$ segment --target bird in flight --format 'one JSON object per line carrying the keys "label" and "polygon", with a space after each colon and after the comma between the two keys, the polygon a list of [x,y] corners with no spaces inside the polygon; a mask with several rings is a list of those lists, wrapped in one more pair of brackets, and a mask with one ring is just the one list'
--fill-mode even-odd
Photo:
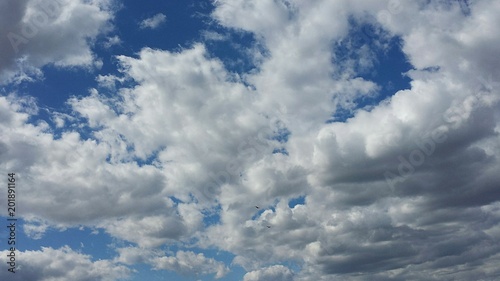
{"label": "bird in flight", "polygon": [[271,226],[269,225],[267,225],[267,228],[271,228]]}
{"label": "bird in flight", "polygon": [[256,209],[259,209],[259,206],[255,206]]}

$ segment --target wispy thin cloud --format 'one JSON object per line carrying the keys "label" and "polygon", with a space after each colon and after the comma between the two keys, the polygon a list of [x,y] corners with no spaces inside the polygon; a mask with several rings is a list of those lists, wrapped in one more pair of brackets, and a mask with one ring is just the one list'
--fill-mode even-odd
{"label": "wispy thin cloud", "polygon": [[141,29],[147,29],[147,28],[151,29],[155,29],[159,27],[161,25],[166,22],[166,15],[162,14],[163,13],[159,13],[155,15],[142,21],[141,21],[139,25]]}

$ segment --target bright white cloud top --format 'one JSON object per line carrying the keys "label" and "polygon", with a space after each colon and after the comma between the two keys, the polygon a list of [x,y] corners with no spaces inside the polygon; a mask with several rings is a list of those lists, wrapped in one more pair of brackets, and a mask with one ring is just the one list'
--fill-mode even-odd
{"label": "bright white cloud top", "polygon": [[[18,216],[22,218],[25,241],[42,241],[46,247],[28,247],[32,242],[20,242],[16,275],[7,271],[7,251],[0,252],[0,279],[5,280],[208,280],[276,281],[361,280],[495,280],[500,278],[500,137],[500,2],[495,0],[450,1],[376,0],[288,0],[225,0],[184,3],[183,9],[204,23],[187,42],[174,42],[172,48],[160,47],[140,32],[152,32],[169,18],[169,26],[175,23],[168,10],[153,5],[145,15],[122,3],[107,0],[69,1],[8,0],[0,3],[0,159],[2,173],[15,172],[18,178]],[[100,253],[73,246],[55,246],[49,237],[80,229],[93,231],[90,236],[110,241]],[[44,87],[31,91],[30,85],[44,85],[51,73],[82,76],[81,92],[43,92]],[[381,64],[395,49],[402,55],[397,63],[410,66],[395,82],[386,77],[394,66]],[[44,104],[42,96],[58,95],[61,107]],[[2,212],[8,209],[3,190],[0,205]],[[167,37],[158,30],[157,39]]]}

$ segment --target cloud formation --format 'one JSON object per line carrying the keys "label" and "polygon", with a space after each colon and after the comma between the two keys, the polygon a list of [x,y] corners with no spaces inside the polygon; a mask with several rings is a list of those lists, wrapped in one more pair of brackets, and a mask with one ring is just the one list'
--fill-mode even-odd
{"label": "cloud formation", "polygon": [[210,274],[215,273],[215,279],[219,279],[228,273],[228,269],[223,263],[207,258],[202,254],[196,254],[193,252],[177,251],[175,257],[159,257],[153,260],[154,268],[158,270],[162,269],[171,270],[179,273],[185,275],[199,275]]}
{"label": "cloud formation", "polygon": [[279,265],[275,265],[267,268],[256,271],[248,272],[250,273],[245,274],[243,281],[290,281],[294,280],[292,272],[287,267]]}
{"label": "cloud formation", "polygon": [[92,261],[91,257],[74,251],[67,246],[59,249],[55,249],[48,247],[44,247],[39,251],[26,251],[18,252],[18,260],[22,260],[22,266],[18,266],[17,272],[13,273],[7,271],[7,255],[10,251],[2,251],[0,259],[1,263],[0,270],[0,277],[4,280],[10,280],[14,281],[21,280],[46,281],[51,280],[64,280],[87,281],[93,280],[104,281],[112,281],[126,278],[131,275],[131,270],[122,265],[118,265],[108,260]]}
{"label": "cloud formation", "polygon": [[165,23],[167,18],[166,15],[162,14],[163,13],[159,13],[149,18],[145,19],[140,22],[139,27],[142,29],[147,29],[145,28],[151,29],[155,29],[157,28],[164,23]]}
{"label": "cloud formation", "polygon": [[201,253],[197,254],[191,251],[178,251],[173,255],[168,255],[158,250],[152,250],[149,248],[128,247],[117,249],[119,255],[116,261],[123,264],[130,265],[145,263],[151,265],[153,270],[167,270],[174,271],[182,275],[190,277],[196,277],[213,274],[215,279],[219,279],[225,276],[229,271],[228,267],[225,264],[214,259],[205,257],[205,255]]}
{"label": "cloud formation", "polygon": [[[228,271],[227,265],[189,250],[162,257],[155,249],[169,243],[224,250],[235,255],[232,265],[241,265],[247,271],[244,280],[490,280],[500,276],[497,266],[500,256],[500,189],[499,184],[500,83],[499,18],[500,4],[493,0],[466,2],[388,1],[230,1],[218,0],[211,16],[228,31],[252,33],[263,48],[248,48],[256,67],[249,73],[233,74],[200,43],[175,52],[144,47],[135,57],[118,55],[120,72],[98,77],[101,87],[67,101],[73,112],[71,118],[54,111],[53,117],[66,125],[58,137],[47,122],[28,122],[37,113],[36,105],[20,98],[14,93],[0,98],[0,130],[10,132],[0,142],[0,159],[6,170],[16,170],[25,183],[22,216],[40,219],[55,226],[86,225],[101,228],[112,236],[139,246],[120,249],[117,261],[126,265],[148,263],[156,269],[223,277]],[[410,88],[401,90],[367,108],[359,100],[379,98],[381,86],[358,73],[359,67],[337,57],[334,48],[340,40],[367,40],[352,37],[353,19],[382,32],[365,34],[385,47],[386,37],[396,38],[413,69],[404,74],[411,78]],[[376,59],[367,44],[356,56],[368,70]],[[41,251],[75,256],[92,269],[96,264],[68,249]],[[342,108],[354,114],[344,122],[331,122],[331,117]],[[125,269],[111,262],[104,265],[118,273],[123,274]],[[48,55],[35,66],[57,61]],[[218,219],[207,224],[207,216],[215,214]],[[286,262],[295,263],[299,269],[285,267]],[[102,13],[101,25],[109,19]],[[21,1],[16,6],[23,16]],[[36,57],[38,51],[26,49]],[[91,130],[85,135],[81,127]],[[140,257],[138,251],[149,253]]]}
{"label": "cloud formation", "polygon": [[109,0],[91,1],[80,1],[52,0],[48,1],[34,0],[13,1],[9,0],[0,3],[0,47],[2,51],[0,57],[0,83],[28,81],[39,78],[44,75],[39,68],[48,65],[53,65],[57,67],[81,67],[92,68],[97,59],[92,50],[92,46],[97,36],[110,31],[112,27],[111,22],[114,16],[114,2]]}

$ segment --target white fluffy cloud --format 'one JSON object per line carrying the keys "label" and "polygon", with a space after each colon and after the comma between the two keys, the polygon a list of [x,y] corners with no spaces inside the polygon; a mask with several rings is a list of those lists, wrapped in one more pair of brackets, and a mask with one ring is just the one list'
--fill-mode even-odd
{"label": "white fluffy cloud", "polygon": [[[139,166],[135,163],[114,162],[114,143],[97,142],[93,140],[82,140],[77,132],[66,132],[55,140],[46,123],[35,125],[25,123],[29,115],[18,111],[27,111],[13,96],[0,98],[0,102],[5,116],[0,123],[0,129],[11,132],[1,141],[0,157],[6,171],[15,171],[20,181],[26,184],[24,189],[28,196],[19,199],[25,207],[18,213],[31,220],[42,219],[43,224],[39,226],[28,224],[26,231],[39,238],[49,222],[59,226],[75,226],[83,223],[103,227],[117,237],[148,246],[155,246],[167,241],[178,239],[200,227],[200,219],[196,217],[198,211],[187,204],[182,205],[177,212],[177,207],[167,195],[163,194],[165,177],[156,167],[149,165]],[[126,153],[119,150],[116,154]],[[137,224],[144,227],[137,229]],[[50,150],[54,153],[44,153]]]}
{"label": "white fluffy cloud", "polygon": [[167,270],[174,271],[182,275],[192,277],[196,277],[213,274],[216,279],[224,277],[229,271],[228,267],[223,263],[211,258],[207,258],[204,254],[200,253],[197,254],[191,251],[178,251],[173,255],[168,255],[161,251],[148,248],[128,247],[116,249],[119,255],[115,260],[117,262],[128,265],[138,264],[142,263],[151,265],[154,270]]}
{"label": "white fluffy cloud", "polygon": [[216,280],[224,276],[228,273],[228,268],[222,263],[210,258],[206,258],[203,254],[199,254],[189,251],[177,251],[175,256],[158,257],[153,260],[154,268],[158,270],[163,269],[175,271],[184,275],[194,275],[194,276],[210,274],[214,273]]}
{"label": "white fluffy cloud", "polygon": [[[252,269],[258,256],[281,260],[284,255],[304,261],[303,280],[320,280],[325,274],[349,276],[358,272],[368,272],[381,278],[426,279],[438,268],[448,268],[452,271],[461,266],[471,274],[481,272],[482,268],[464,267],[463,262],[475,251],[474,256],[485,264],[483,276],[490,274],[491,255],[497,252],[497,248],[482,248],[498,240],[495,236],[481,234],[491,228],[488,222],[478,230],[474,221],[477,216],[486,215],[482,209],[498,200],[496,184],[498,177],[492,173],[500,166],[494,159],[498,151],[497,138],[499,117],[497,76],[500,65],[495,59],[485,60],[483,50],[492,58],[498,57],[498,52],[484,47],[493,45],[498,39],[491,30],[497,27],[496,18],[488,15],[498,6],[490,1],[480,1],[470,5],[471,15],[466,15],[457,3],[450,6],[401,1],[399,5],[385,6],[373,1],[362,7],[356,1],[328,10],[341,18],[353,14],[357,16],[367,11],[380,20],[381,27],[403,39],[403,49],[416,69],[408,74],[413,80],[411,89],[399,92],[369,112],[359,111],[347,122],[322,125],[304,132],[300,130],[310,118],[306,114],[325,119],[325,113],[313,107],[319,105],[312,87],[318,85],[323,94],[337,84],[347,83],[352,80],[335,81],[325,74],[334,72],[335,60],[332,65],[324,64],[325,59],[332,56],[328,47],[329,41],[345,36],[347,27],[337,23],[321,29],[321,20],[331,21],[331,17],[323,17],[318,13],[305,24],[300,24],[301,16],[315,8],[313,3],[266,1],[255,5],[223,2],[214,15],[225,24],[261,34],[271,56],[261,66],[261,71],[249,78],[257,88],[267,94],[262,100],[273,98],[290,108],[295,118],[289,127],[293,135],[286,147],[292,163],[310,172],[308,178],[309,188],[303,185],[307,197],[304,212],[308,214],[307,220],[298,220],[295,214],[297,207],[290,209],[282,202],[263,213],[254,221],[248,215],[243,228],[218,226],[210,237],[219,246],[242,255],[237,260]],[[303,45],[310,44],[323,51],[316,59],[314,51],[303,52],[304,56],[290,56]],[[281,216],[291,229],[273,239],[274,233],[284,229],[271,223]],[[316,36],[324,40],[300,40],[300,34],[309,26],[315,26],[314,31],[303,33],[310,38]],[[441,228],[443,224],[456,225],[456,233],[449,233]],[[421,256],[420,252],[431,252],[435,262],[421,263],[431,256]],[[471,31],[480,22],[489,33]],[[300,79],[287,77],[294,68],[302,75]],[[279,22],[259,21],[261,13]],[[466,279],[470,275],[454,272],[453,278]],[[237,16],[237,12],[259,15],[255,18]],[[418,263],[421,275],[407,267]],[[337,94],[331,91],[333,99],[344,98],[347,93]],[[323,3],[317,8],[327,12],[330,5]],[[315,61],[313,70],[308,68],[307,60]],[[322,104],[329,104],[326,96],[319,96]],[[287,99],[301,105],[297,110]],[[218,239],[215,234],[222,230],[225,235]],[[299,80],[311,88],[299,87]],[[265,229],[264,224],[272,224],[272,229]],[[446,252],[455,247],[452,257]],[[238,219],[227,222],[241,221],[242,216],[235,215]],[[274,7],[260,7],[264,2]],[[364,280],[362,275],[351,280]],[[396,177],[386,177],[389,171]],[[439,244],[439,250],[431,250]],[[277,60],[286,55],[286,60]]]}
{"label": "white fluffy cloud", "polygon": [[[213,16],[224,27],[251,32],[266,49],[253,53],[258,68],[242,75],[232,74],[200,44],[175,52],[143,48],[136,57],[118,56],[121,73],[97,78],[103,87],[67,101],[77,115],[65,120],[68,129],[57,138],[46,123],[30,124],[27,119],[36,112],[36,104],[20,102],[15,95],[0,98],[0,129],[10,133],[0,140],[0,158],[6,169],[18,171],[27,188],[22,199],[25,217],[39,216],[53,224],[70,225],[86,224],[103,228],[111,235],[137,244],[140,248],[120,249],[118,261],[125,264],[148,263],[159,269],[223,276],[228,270],[222,263],[193,252],[178,251],[175,255],[162,256],[150,249],[172,242],[196,241],[198,247],[215,247],[235,254],[234,264],[241,265],[248,271],[243,280],[451,280],[490,279],[498,276],[499,240],[498,186],[500,117],[499,92],[500,63],[498,14],[500,6],[495,0],[472,1],[462,5],[447,1],[322,1],[218,1]],[[409,89],[399,91],[368,110],[356,109],[356,98],[378,95],[379,85],[357,75],[356,68],[343,65],[334,54],[335,43],[348,37],[351,17],[384,31],[384,36],[400,38],[402,50],[414,68],[406,74],[412,81]],[[326,123],[338,107],[354,111],[354,116],[346,121]],[[372,51],[357,52],[367,69],[374,59]],[[203,216],[216,213],[221,220],[205,228]],[[77,119],[93,131],[85,138],[78,133]],[[290,261],[300,267],[298,273],[278,264]],[[306,201],[291,207],[290,200],[304,196]],[[113,91],[112,98],[99,91]],[[137,251],[149,252],[141,258]],[[285,148],[286,154],[274,152]]]}
{"label": "white fluffy cloud", "polygon": [[208,58],[205,48],[201,45],[196,45],[192,48],[181,53],[173,53],[149,49],[142,50],[138,59],[123,56],[119,58],[127,76],[141,84],[137,88],[131,89],[120,89],[120,95],[123,103],[115,103],[98,94],[70,101],[76,111],[88,120],[90,127],[101,128],[95,136],[109,144],[118,138],[116,151],[123,151],[122,146],[133,147],[132,156],[146,159],[156,154],[164,175],[168,178],[165,188],[167,193],[183,200],[189,200],[191,193],[201,203],[214,200],[222,185],[240,181],[240,174],[245,170],[247,165],[271,152],[279,143],[270,139],[277,129],[276,119],[255,107],[255,93],[238,81],[238,77],[233,76],[225,71],[220,61]]}
{"label": "white fluffy cloud", "polygon": [[1,256],[0,277],[4,280],[10,280],[14,281],[19,280],[45,281],[54,280],[64,280],[87,281],[93,280],[106,281],[122,280],[131,274],[131,270],[122,265],[118,265],[108,260],[104,260],[92,261],[91,257],[74,251],[67,246],[57,249],[44,247],[39,251],[28,251],[16,252],[18,264],[15,273],[8,272],[7,255],[11,252],[7,251],[1,251]]}
{"label": "white fluffy cloud", "polygon": [[108,0],[92,1],[78,1],[56,0],[44,1],[36,0],[10,1],[0,3],[0,47],[2,51],[0,57],[0,83],[4,84],[8,82],[26,80],[42,75],[39,68],[46,65],[54,65],[58,67],[92,67],[96,58],[91,49],[92,43],[98,35],[108,32],[112,28],[110,22],[113,18],[113,2]]}
{"label": "white fluffy cloud", "polygon": [[[356,8],[375,9],[382,5],[376,1],[364,1],[366,5],[350,1],[318,1],[311,3],[304,1],[261,1],[254,3],[243,1],[218,1],[219,5],[213,16],[226,26],[253,32],[266,48],[265,59],[259,66],[259,72],[247,78],[260,92],[259,106],[268,111],[273,111],[283,106],[288,110],[282,117],[294,134],[300,135],[303,131],[307,134],[330,117],[338,105],[347,107],[354,99],[371,94],[378,89],[375,84],[360,77],[348,76],[338,74],[339,66],[335,61],[332,51],[334,43],[347,35],[349,28],[348,18],[353,14],[362,13]],[[335,20],[331,21],[334,14]]]}
{"label": "white fluffy cloud", "polygon": [[289,269],[284,266],[280,265],[276,265],[270,267],[255,271],[249,272],[244,276],[244,281],[290,281],[294,280],[293,273]]}

